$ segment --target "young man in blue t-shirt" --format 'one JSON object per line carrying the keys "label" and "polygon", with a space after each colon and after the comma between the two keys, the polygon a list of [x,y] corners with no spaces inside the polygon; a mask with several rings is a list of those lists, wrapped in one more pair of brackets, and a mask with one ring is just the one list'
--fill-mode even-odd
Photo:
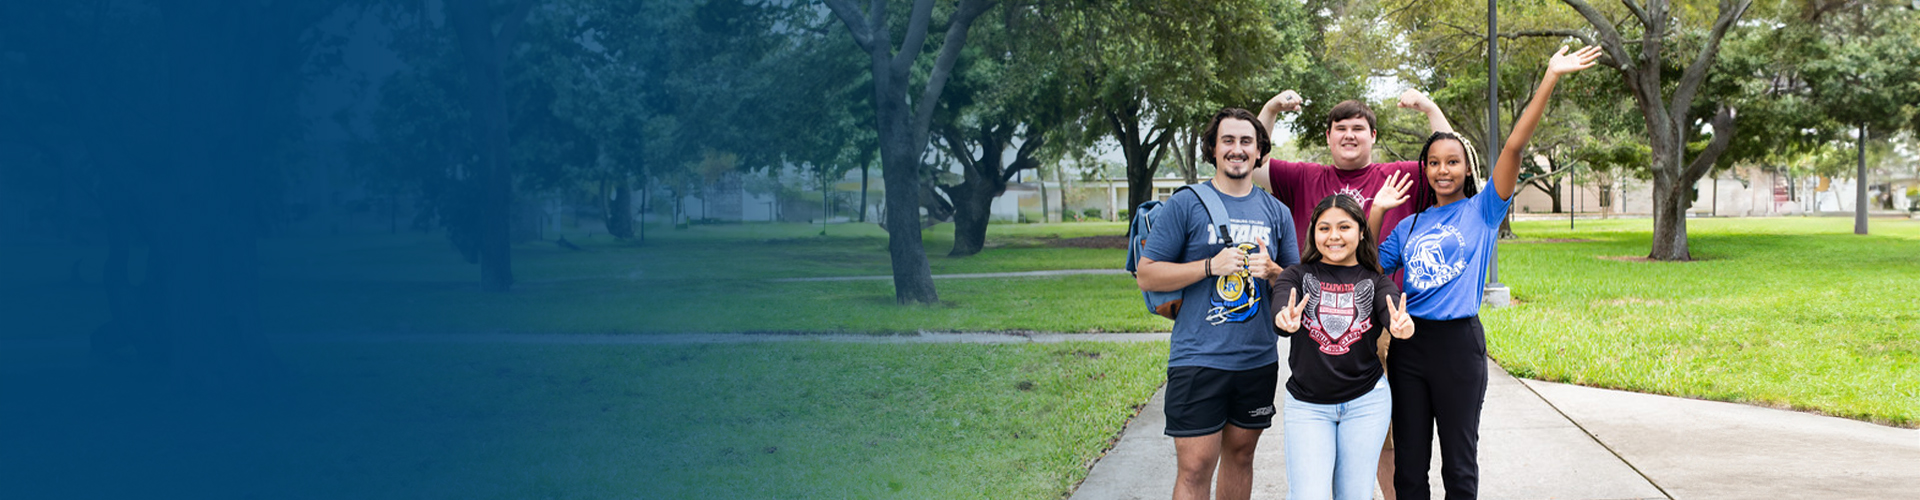
{"label": "young man in blue t-shirt", "polygon": [[[1253,454],[1262,430],[1271,426],[1277,389],[1278,351],[1268,281],[1299,260],[1294,225],[1288,207],[1254,185],[1251,176],[1258,160],[1271,150],[1271,138],[1250,111],[1231,107],[1216,113],[1204,133],[1203,156],[1217,168],[1218,175],[1200,188],[1217,191],[1230,221],[1223,235],[1196,194],[1189,190],[1178,191],[1153,213],[1155,229],[1145,238],[1136,276],[1141,290],[1183,292],[1172,332],[1166,398],[1166,434],[1175,438],[1178,472],[1173,499],[1205,499],[1218,469],[1215,499],[1242,500],[1251,496]],[[1253,245],[1253,252],[1241,250],[1241,243]]]}

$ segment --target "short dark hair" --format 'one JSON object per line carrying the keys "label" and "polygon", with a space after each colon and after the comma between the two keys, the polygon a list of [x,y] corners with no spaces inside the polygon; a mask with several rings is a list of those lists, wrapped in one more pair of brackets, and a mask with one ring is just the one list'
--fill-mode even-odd
{"label": "short dark hair", "polygon": [[1370,132],[1376,129],[1376,119],[1374,114],[1364,102],[1356,100],[1348,100],[1336,104],[1329,113],[1329,126],[1337,122],[1358,117],[1364,117],[1368,123]]}
{"label": "short dark hair", "polygon": [[1344,211],[1357,223],[1362,240],[1357,246],[1356,255],[1357,263],[1363,268],[1377,273],[1382,271],[1379,263],[1377,245],[1373,239],[1378,236],[1368,234],[1365,211],[1361,206],[1360,201],[1344,194],[1333,194],[1322,199],[1316,206],[1311,215],[1308,229],[1306,249],[1302,256],[1301,263],[1319,262],[1323,257],[1313,239],[1317,224],[1323,215],[1330,210],[1337,209]]}
{"label": "short dark hair", "polygon": [[1209,164],[1216,164],[1214,154],[1219,132],[1220,124],[1224,119],[1238,119],[1246,121],[1252,124],[1255,130],[1256,140],[1260,154],[1254,161],[1264,158],[1272,149],[1271,139],[1268,132],[1254,114],[1242,108],[1225,108],[1214,115],[1202,134],[1205,139],[1201,145],[1201,154]]}

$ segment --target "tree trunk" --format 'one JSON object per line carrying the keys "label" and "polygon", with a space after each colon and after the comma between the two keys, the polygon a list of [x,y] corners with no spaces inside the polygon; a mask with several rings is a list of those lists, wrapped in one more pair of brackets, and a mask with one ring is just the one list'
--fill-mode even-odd
{"label": "tree trunk", "polygon": [[1037,176],[1041,178],[1037,181],[1041,199],[1040,207],[1041,209],[1041,216],[1039,222],[1043,223],[1050,222],[1048,215],[1050,202],[1046,186],[1044,184],[1044,176]]}
{"label": "tree trunk", "polygon": [[[960,186],[955,186],[946,190],[955,205],[954,218],[955,227],[954,236],[954,245],[948,257],[964,257],[979,253],[984,247],[985,234],[991,214],[990,205],[996,196],[992,187],[975,184],[972,178],[967,183]],[[1004,191],[1003,183],[999,191]]]}
{"label": "tree trunk", "polygon": [[827,5],[848,29],[857,45],[870,56],[875,96],[876,131],[880,145],[886,189],[887,226],[896,297],[898,303],[933,303],[938,301],[923,246],[919,210],[922,187],[920,156],[925,149],[932,113],[967,37],[969,26],[989,5],[985,0],[962,0],[948,18],[946,35],[920,94],[910,105],[907,99],[911,70],[924,46],[933,8],[933,0],[915,0],[897,55],[891,26],[887,25],[886,2],[874,2],[868,12],[849,0],[828,0]]}
{"label": "tree trunk", "polygon": [[[899,123],[889,126],[885,123],[881,126],[883,151],[883,172],[885,187],[885,201],[887,205],[886,228],[889,235],[889,252],[894,279],[896,302],[903,304],[912,303],[933,303],[939,300],[931,279],[930,265],[925,255],[921,229],[921,185],[918,153],[910,145],[911,139],[906,132],[904,110],[888,110],[892,106],[904,107],[904,95],[901,101],[896,104],[882,98],[879,113],[884,121],[891,114]],[[880,85],[875,85],[878,93]]]}
{"label": "tree trunk", "polygon": [[1563,205],[1561,197],[1562,191],[1562,184],[1560,179],[1556,177],[1551,185],[1552,188],[1548,194],[1552,202],[1552,213],[1558,214],[1563,212]]}
{"label": "tree trunk", "polygon": [[1135,208],[1144,202],[1155,198],[1153,177],[1157,172],[1158,161],[1170,140],[1170,130],[1160,130],[1144,137],[1140,127],[1140,108],[1138,103],[1105,112],[1115,138],[1120,145],[1127,162],[1126,170],[1129,188],[1128,207],[1130,218],[1137,215]]}
{"label": "tree trunk", "polygon": [[1056,185],[1059,191],[1059,208],[1060,218],[1059,222],[1067,222],[1068,214],[1068,189],[1063,172],[1063,166],[1056,164],[1054,170]]}
{"label": "tree trunk", "polygon": [[[952,201],[954,227],[954,246],[948,255],[952,257],[962,257],[976,254],[983,250],[985,235],[991,215],[991,202],[1004,193],[1009,180],[1008,176],[1017,172],[1008,172],[1001,165],[1005,141],[997,140],[998,136],[991,133],[982,133],[981,137],[982,155],[978,158],[961,158],[964,181],[960,185],[940,187]],[[955,154],[967,154],[963,148],[951,148]],[[1043,189],[1043,215],[1045,205]]]}
{"label": "tree trunk", "polygon": [[502,13],[504,24],[496,33],[494,13],[486,2],[450,2],[446,4],[447,20],[457,35],[459,50],[463,54],[470,89],[469,102],[472,114],[471,131],[478,148],[476,152],[481,172],[480,243],[479,252],[483,290],[496,292],[509,290],[514,280],[511,269],[510,234],[511,177],[509,130],[509,117],[506,107],[504,67],[507,53],[529,9],[528,2],[523,1],[511,12]]}
{"label": "tree trunk", "polygon": [[[156,33],[164,53],[154,85],[165,93],[151,137],[161,146],[143,152],[137,167],[147,193],[144,206],[129,206],[132,223],[145,225],[148,262],[131,305],[151,313],[132,317],[150,337],[163,365],[157,376],[171,382],[169,392],[202,403],[250,402],[281,395],[286,373],[260,330],[260,259],[257,241],[276,175],[275,136],[292,129],[284,117],[297,113],[289,97],[301,82],[297,64],[284,64],[285,54],[297,52],[297,35],[307,24],[289,25],[288,19],[262,12],[263,8],[199,2],[172,2],[155,5],[166,26]],[[107,278],[124,283],[125,277]]]}
{"label": "tree trunk", "polygon": [[894,80],[892,72],[883,70],[888,55],[876,52],[873,56],[875,68],[876,114],[878,118],[887,211],[886,223],[897,304],[938,302],[923,244],[921,210],[923,189],[920,156],[924,143],[916,147],[905,96],[908,83],[905,78]]}
{"label": "tree trunk", "polygon": [[1691,261],[1688,243],[1686,212],[1690,207],[1692,201],[1690,183],[1679,181],[1673,175],[1656,172],[1653,190],[1654,230],[1649,258],[1664,261]]}
{"label": "tree trunk", "polygon": [[[946,153],[961,164],[964,182],[956,186],[940,186],[953,201],[956,244],[950,255],[955,257],[973,255],[982,249],[993,200],[1005,194],[1007,185],[1023,170],[1038,169],[1038,162],[1034,157],[1047,140],[1044,132],[1028,126],[1028,133],[1016,151],[1012,163],[1004,162],[1005,152],[1022,126],[1017,124],[1000,123],[962,129],[947,123],[939,129]],[[1041,188],[1042,222],[1049,204],[1047,192],[1043,181]],[[976,146],[979,152],[977,158],[973,152]]]}
{"label": "tree trunk", "polygon": [[640,178],[640,209],[638,214],[636,238],[637,242],[644,244],[645,239],[646,215],[650,213],[650,205],[651,201],[650,192],[650,179],[643,174]]}
{"label": "tree trunk", "polygon": [[1178,163],[1181,167],[1181,172],[1186,183],[1190,185],[1198,182],[1198,170],[1197,145],[1199,137],[1198,133],[1186,133],[1181,135]]}
{"label": "tree trunk", "polygon": [[618,239],[630,239],[634,237],[631,190],[625,174],[616,174],[616,178],[609,183],[613,192],[610,199],[606,202],[605,219],[607,232],[612,236]]}
{"label": "tree trunk", "polygon": [[861,190],[859,206],[858,222],[864,223],[867,222],[867,213],[869,205],[868,195],[869,193],[869,173],[870,160],[863,155],[860,168],[861,178]]}

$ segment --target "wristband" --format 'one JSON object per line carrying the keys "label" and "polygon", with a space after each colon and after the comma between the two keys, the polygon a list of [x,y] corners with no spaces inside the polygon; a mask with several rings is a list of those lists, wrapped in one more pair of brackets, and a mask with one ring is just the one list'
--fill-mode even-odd
{"label": "wristband", "polygon": [[1211,271],[1211,259],[1204,259],[1205,277],[1213,277],[1214,275]]}

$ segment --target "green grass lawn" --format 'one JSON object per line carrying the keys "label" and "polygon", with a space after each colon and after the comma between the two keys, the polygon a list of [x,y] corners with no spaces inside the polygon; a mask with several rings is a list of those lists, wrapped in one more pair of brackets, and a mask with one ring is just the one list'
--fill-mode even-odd
{"label": "green grass lawn", "polygon": [[[228,498],[1058,498],[1085,477],[1091,461],[1163,380],[1165,342],[989,345],[883,345],[794,342],[692,346],[354,343],[294,344],[282,350],[301,384],[281,411],[257,414],[158,409],[90,388],[85,375],[60,372],[0,378],[0,391],[11,395],[0,424],[39,432],[19,434],[0,456],[33,449],[46,452],[13,460],[11,491],[44,489],[71,498],[183,497]],[[91,397],[76,405],[57,392],[73,391]]]}
{"label": "green grass lawn", "polygon": [[[1920,222],[1874,219],[1870,236],[1853,235],[1851,218],[1789,218],[1785,219],[1705,219],[1689,221],[1691,250],[1697,261],[1678,263],[1610,260],[1603,257],[1645,256],[1650,242],[1650,221],[1578,221],[1578,230],[1568,230],[1564,222],[1521,222],[1514,227],[1524,240],[1502,245],[1501,280],[1511,287],[1519,306],[1485,312],[1490,354],[1517,376],[1637,391],[1794,408],[1911,427],[1920,424]],[[1575,239],[1588,241],[1541,243],[1542,239]]]}
{"label": "green grass lawn", "polygon": [[[890,275],[884,234],[871,224],[830,225],[822,237],[818,225],[737,224],[650,231],[647,244],[579,238],[586,251],[570,251],[546,241],[515,246],[516,285],[511,293],[483,293],[477,288],[478,267],[462,262],[441,236],[418,234],[361,238],[269,241],[263,253],[270,256],[265,317],[276,333],[390,332],[443,333],[488,332],[576,333],[625,333],[781,331],[878,332],[1016,330],[1083,332],[1166,330],[1171,322],[1147,314],[1128,275],[1086,275],[1013,280],[967,279],[937,280],[941,303],[903,308],[894,304],[891,280],[780,283],[781,278]],[[1095,268],[1120,269],[1125,249],[1061,247],[1059,238],[1124,235],[1125,226],[1115,223],[991,225],[987,251],[968,257],[949,257],[951,225],[936,226],[924,233],[933,274],[949,274]]]}
{"label": "green grass lawn", "polygon": [[[1694,262],[1668,263],[1611,259],[1646,255],[1651,224],[1647,219],[1582,221],[1571,231],[1560,221],[1522,221],[1515,226],[1523,240],[1502,244],[1501,278],[1512,287],[1518,306],[1486,313],[1491,354],[1517,375],[1606,387],[1805,409],[1906,426],[1920,425],[1920,222],[1876,218],[1871,236],[1852,235],[1850,218],[1691,219],[1689,221]],[[515,247],[517,287],[504,295],[479,292],[476,267],[461,261],[441,236],[423,235],[267,240],[263,320],[274,333],[647,333],[712,331],[895,332],[922,330],[1165,331],[1171,322],[1145,314],[1130,280],[1124,274],[1003,279],[938,280],[941,304],[902,307],[892,304],[890,281],[773,282],[782,277],[885,275],[888,267],[883,236],[871,223],[822,226],[742,224],[652,230],[645,246],[578,235],[587,252],[573,252],[543,241]],[[1122,249],[1057,248],[1054,237],[1117,235],[1125,228],[1111,224],[992,225],[988,251],[967,258],[946,258],[950,226],[934,227],[925,233],[934,273],[1119,267]],[[2,306],[14,313],[83,317],[100,304],[97,288],[66,281],[66,266],[6,269],[37,292]],[[75,320],[67,334],[78,334],[98,324]],[[55,334],[35,330],[7,332],[16,338]]]}

